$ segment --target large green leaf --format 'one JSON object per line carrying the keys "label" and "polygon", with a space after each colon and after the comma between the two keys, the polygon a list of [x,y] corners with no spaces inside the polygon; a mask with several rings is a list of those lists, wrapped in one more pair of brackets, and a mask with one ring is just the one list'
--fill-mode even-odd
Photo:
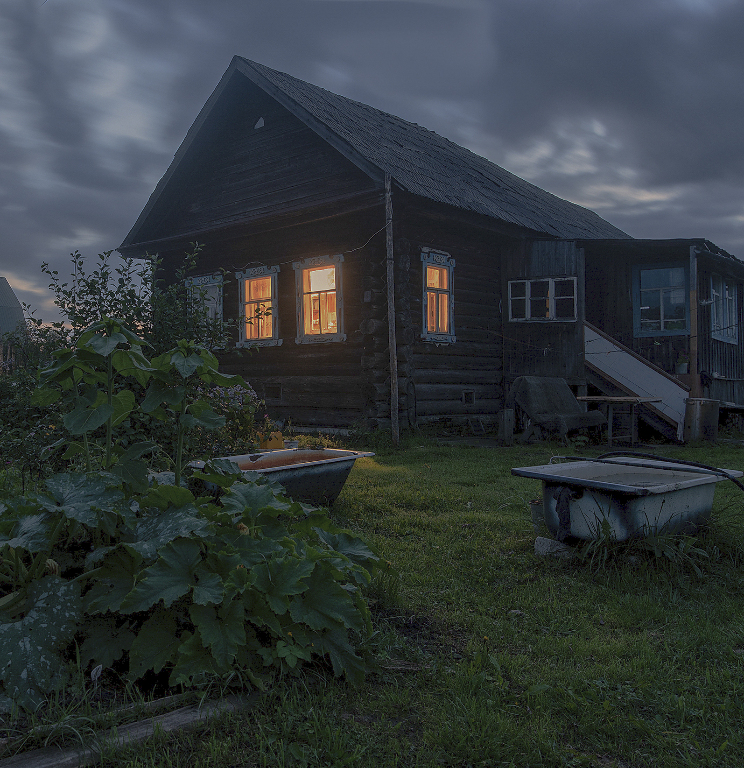
{"label": "large green leaf", "polygon": [[130,549],[120,546],[106,556],[101,566],[96,570],[93,585],[85,595],[84,600],[86,612],[90,614],[101,613],[108,611],[118,611],[125,597],[133,588],[142,563],[142,555]]}
{"label": "large green leaf", "polygon": [[152,514],[142,520],[135,529],[135,541],[127,543],[127,547],[140,553],[147,561],[156,556],[158,550],[168,543],[180,537],[187,538],[202,538],[210,532],[212,525],[208,520],[198,514],[197,508],[191,504],[181,509],[173,509],[158,515]]}
{"label": "large green leaf", "polygon": [[355,652],[348,639],[347,632],[341,628],[320,634],[314,644],[321,655],[328,654],[335,674],[339,676],[344,674],[351,684],[357,686],[362,684],[364,680],[366,669],[365,663]]}
{"label": "large green leaf", "polygon": [[49,544],[49,538],[51,531],[51,522],[48,514],[37,514],[22,517],[15,526],[12,533],[12,538],[0,541],[0,545],[7,545],[12,548],[22,548],[29,552],[34,553],[47,549]]}
{"label": "large green leaf", "polygon": [[215,675],[223,674],[229,671],[229,667],[220,667],[210,650],[204,647],[198,633],[186,638],[178,648],[178,656],[169,680],[171,686],[182,684],[187,685]]}
{"label": "large green leaf", "polygon": [[157,380],[152,381],[140,406],[143,412],[148,413],[155,411],[158,407],[164,403],[173,408],[179,405],[182,401],[185,395],[185,387],[172,387],[168,383]]}
{"label": "large green leaf", "polygon": [[364,619],[350,594],[324,569],[316,568],[308,580],[306,589],[301,596],[293,598],[289,611],[293,621],[302,622],[317,631],[338,627],[340,625],[361,632],[365,626]]}
{"label": "large green leaf", "polygon": [[225,590],[222,578],[216,573],[200,569],[197,570],[197,583],[193,591],[193,600],[195,604],[202,605],[218,605],[223,601],[225,594]]}
{"label": "large green leaf", "polygon": [[102,479],[79,473],[59,473],[46,481],[46,487],[50,497],[39,497],[45,507],[51,511],[60,511],[67,517],[94,528],[97,524],[97,510],[115,508],[124,497],[120,490],[107,488],[107,483]]}
{"label": "large green leaf", "polygon": [[190,615],[200,634],[203,644],[210,649],[219,666],[228,666],[234,659],[239,647],[245,644],[246,640],[244,621],[244,609],[242,603],[238,600],[234,600],[218,609],[213,606],[192,605],[190,609]]}
{"label": "large green leaf", "polygon": [[0,624],[0,676],[7,694],[20,706],[33,711],[58,684],[64,663],[58,651],[73,639],[82,614],[78,585],[50,575],[34,583],[29,590],[27,603],[31,606],[23,619]]}
{"label": "large green leaf", "polygon": [[[88,347],[98,354],[104,357],[108,357],[120,344],[124,344],[128,341],[122,333],[114,332],[109,335],[99,334],[93,334],[84,342]],[[83,341],[84,336],[81,336],[80,342]]]}
{"label": "large green leaf", "polygon": [[315,567],[314,563],[290,557],[272,559],[268,562],[256,565],[252,571],[255,575],[254,586],[264,594],[274,612],[280,615],[284,614],[289,606],[291,596],[302,593],[308,588],[306,580]]}
{"label": "large green leaf", "polygon": [[235,516],[240,515],[254,518],[260,511],[270,510],[276,514],[289,510],[292,505],[276,498],[274,493],[268,485],[254,482],[236,482],[221,499],[224,509]]}
{"label": "large green leaf", "polygon": [[72,435],[79,435],[93,431],[103,425],[114,412],[114,406],[104,403],[96,407],[89,407],[82,405],[77,406],[73,411],[65,415],[63,419],[64,425]]}
{"label": "large green leaf", "polygon": [[124,652],[129,650],[135,637],[128,624],[119,627],[115,616],[108,616],[97,618],[90,617],[86,618],[85,631],[86,637],[80,649],[82,662],[85,667],[92,662],[96,665],[100,664],[105,668],[109,668],[123,656]]}
{"label": "large green leaf", "polygon": [[112,404],[114,409],[113,416],[113,425],[116,426],[125,420],[131,413],[135,406],[136,401],[134,393],[130,390],[124,389],[116,393],[112,397]]}
{"label": "large green leaf", "polygon": [[170,362],[183,378],[187,378],[198,370],[204,363],[199,354],[193,353],[186,356],[183,352],[177,351],[171,355]]}
{"label": "large green leaf", "polygon": [[369,547],[363,540],[344,531],[333,533],[318,529],[315,530],[319,537],[330,549],[343,555],[353,562],[371,570],[380,559]]}
{"label": "large green leaf", "polygon": [[132,644],[129,659],[129,675],[132,680],[140,679],[146,672],[151,670],[156,673],[160,672],[165,665],[173,661],[176,657],[181,640],[177,633],[178,627],[172,612],[157,608],[153,614],[143,625]]}
{"label": "large green leaf", "polygon": [[141,386],[144,386],[152,373],[152,369],[147,359],[140,351],[135,349],[127,350],[120,349],[115,351],[112,357],[113,365],[116,371],[122,375],[127,376],[131,375],[136,379]]}
{"label": "large green leaf", "polygon": [[197,427],[201,427],[208,430],[215,430],[224,427],[226,420],[225,416],[220,416],[210,409],[204,409],[197,413],[187,413],[181,419],[181,423],[188,429],[192,429]]}
{"label": "large green leaf", "polygon": [[121,458],[108,470],[135,491],[142,492],[148,489],[148,464],[142,460],[127,460]]}
{"label": "large green leaf", "polygon": [[120,608],[121,612],[128,613],[146,610],[161,600],[167,608],[176,600],[186,594],[195,582],[195,572],[201,561],[201,548],[199,542],[182,538],[169,543],[161,550],[158,561],[144,571],[144,577],[124,600]]}

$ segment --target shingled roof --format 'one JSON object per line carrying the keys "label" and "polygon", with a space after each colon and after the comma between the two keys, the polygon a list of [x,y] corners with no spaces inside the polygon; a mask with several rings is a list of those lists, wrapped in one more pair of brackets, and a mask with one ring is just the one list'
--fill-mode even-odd
{"label": "shingled roof", "polygon": [[[413,194],[530,229],[543,234],[560,238],[625,238],[629,236],[590,210],[557,197],[507,171],[488,160],[423,127],[236,55],[231,64],[262,88],[268,83],[291,102],[305,110],[363,158],[392,177],[399,186]],[[285,100],[284,106],[292,108]]]}
{"label": "shingled roof", "polygon": [[397,186],[417,196],[489,217],[504,223],[526,228],[539,236],[573,239],[628,238],[628,235],[592,211],[551,194],[507,171],[486,159],[423,127],[239,56],[234,56],[221,81],[198,116],[168,169],[120,249],[128,248],[138,241],[139,231],[232,78],[243,76],[267,93],[378,182],[388,173]]}

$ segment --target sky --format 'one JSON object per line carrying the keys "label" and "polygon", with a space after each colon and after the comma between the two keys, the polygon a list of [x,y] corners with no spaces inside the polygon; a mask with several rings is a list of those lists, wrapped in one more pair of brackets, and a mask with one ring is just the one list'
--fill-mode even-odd
{"label": "sky", "polygon": [[0,0],[0,270],[20,298],[44,320],[58,319],[42,264],[69,276],[71,252],[77,249],[93,264],[98,253],[116,248],[125,238],[204,103],[236,54],[425,126],[551,192],[591,209],[635,238],[706,238],[735,256],[744,257],[744,8],[742,0],[183,0]]}

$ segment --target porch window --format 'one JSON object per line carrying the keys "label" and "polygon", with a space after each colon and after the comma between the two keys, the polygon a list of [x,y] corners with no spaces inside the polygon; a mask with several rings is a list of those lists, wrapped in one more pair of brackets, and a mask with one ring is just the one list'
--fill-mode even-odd
{"label": "porch window", "polygon": [[296,343],[304,343],[334,341],[342,341],[346,339],[343,329],[341,271],[342,255],[309,258],[293,264],[296,276],[297,296],[297,319],[298,327]]}
{"label": "porch window", "polygon": [[734,344],[738,343],[738,327],[737,316],[738,312],[736,284],[729,279],[713,274],[711,278],[711,317],[712,335],[714,339]]}
{"label": "porch window", "polygon": [[260,266],[236,273],[240,288],[240,338],[237,346],[243,347],[256,346],[273,346],[281,344],[278,333],[277,298],[276,277],[279,267]]}
{"label": "porch window", "polygon": [[634,331],[636,336],[683,335],[689,333],[689,308],[687,270],[684,266],[671,264],[648,267],[635,266],[633,270],[634,310]]}
{"label": "porch window", "polygon": [[452,279],[455,261],[449,254],[429,249],[422,249],[423,275],[423,339],[444,342],[454,342],[453,314],[454,304]]}
{"label": "porch window", "polygon": [[538,279],[509,281],[509,321],[575,321],[577,304],[577,279],[573,277],[547,277]]}
{"label": "porch window", "polygon": [[221,322],[223,314],[223,276],[218,274],[191,277],[186,279],[185,284],[187,292],[189,311],[195,315],[199,315],[198,320],[209,322]]}

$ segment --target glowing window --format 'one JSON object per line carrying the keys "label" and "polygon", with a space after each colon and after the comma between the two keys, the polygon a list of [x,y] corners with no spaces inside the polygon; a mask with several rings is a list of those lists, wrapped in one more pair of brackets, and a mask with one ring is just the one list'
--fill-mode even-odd
{"label": "glowing window", "polygon": [[238,346],[263,346],[280,344],[281,340],[277,338],[278,332],[276,273],[280,270],[278,266],[269,267],[259,266],[236,274],[240,287],[240,341]]}
{"label": "glowing window", "polygon": [[317,341],[340,341],[345,339],[342,326],[341,265],[343,257],[339,255],[310,258],[294,264],[297,278],[298,298],[298,332],[296,341],[299,343]]}
{"label": "glowing window", "polygon": [[453,291],[452,278],[455,261],[446,253],[424,248],[422,254],[424,283],[423,290],[423,330],[422,337],[427,340],[442,342],[455,342],[453,327]]}

